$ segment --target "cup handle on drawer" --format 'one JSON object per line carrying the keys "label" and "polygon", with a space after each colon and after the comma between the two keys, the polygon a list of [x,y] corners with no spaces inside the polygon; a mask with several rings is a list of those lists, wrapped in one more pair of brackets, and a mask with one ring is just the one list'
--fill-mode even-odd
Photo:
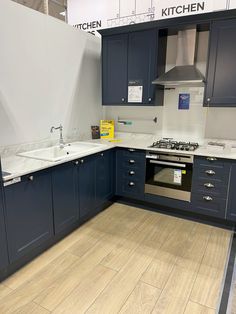
{"label": "cup handle on drawer", "polygon": [[134,182],[129,182],[129,186],[131,187],[136,185],[135,184]]}
{"label": "cup handle on drawer", "polygon": [[204,196],[203,199],[204,200],[208,202],[211,201],[213,201],[213,198],[209,196]]}
{"label": "cup handle on drawer", "polygon": [[213,184],[209,183],[205,183],[204,186],[204,187],[209,188],[214,188],[215,186]]}
{"label": "cup handle on drawer", "polygon": [[205,173],[209,175],[215,175],[216,174],[215,171],[211,170],[206,170]]}
{"label": "cup handle on drawer", "polygon": [[129,175],[135,175],[135,171],[129,171]]}
{"label": "cup handle on drawer", "polygon": [[218,159],[214,157],[207,157],[206,159],[209,161],[216,161]]}
{"label": "cup handle on drawer", "polygon": [[135,160],[131,160],[133,159],[129,160],[130,165],[131,164],[134,164],[135,162]]}

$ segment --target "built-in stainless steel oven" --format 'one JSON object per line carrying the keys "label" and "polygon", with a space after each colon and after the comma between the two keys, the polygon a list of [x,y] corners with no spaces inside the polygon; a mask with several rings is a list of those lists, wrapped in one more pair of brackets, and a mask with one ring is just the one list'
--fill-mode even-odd
{"label": "built-in stainless steel oven", "polygon": [[146,153],[146,174],[145,189],[145,193],[157,195],[185,201],[190,201],[191,195],[192,176],[193,166],[193,156],[185,154],[163,153],[153,152],[151,151]]}

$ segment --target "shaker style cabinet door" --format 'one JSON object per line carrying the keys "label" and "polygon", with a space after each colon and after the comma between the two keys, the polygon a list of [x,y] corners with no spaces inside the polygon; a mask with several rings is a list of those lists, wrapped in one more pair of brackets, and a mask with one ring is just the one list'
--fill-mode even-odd
{"label": "shaker style cabinet door", "polygon": [[109,150],[98,154],[96,160],[96,206],[98,206],[111,199],[114,194],[114,177],[113,172],[114,174],[114,152],[113,150]]}
{"label": "shaker style cabinet door", "polygon": [[[155,100],[155,92],[156,86],[151,83],[157,76],[157,39],[158,34],[156,29],[152,30],[140,31],[134,32],[129,34],[128,57],[128,85],[134,84],[142,86],[142,99],[139,103],[146,104],[153,104]],[[133,101],[128,101],[131,103]]]}
{"label": "shaker style cabinet door", "polygon": [[69,162],[59,166],[53,169],[52,174],[52,182],[53,200],[54,220],[55,232],[56,234],[70,226],[74,224],[79,218],[78,192],[77,191],[77,166],[78,160],[73,162]]}
{"label": "shaker style cabinet door", "polygon": [[212,25],[210,40],[210,47],[208,69],[206,90],[205,91],[205,99],[204,106],[223,107],[236,107],[236,90],[235,86],[236,76],[236,39],[236,19],[234,20],[229,20],[214,22]]}
{"label": "shaker style cabinet door", "polygon": [[102,91],[103,105],[123,104],[127,102],[127,70],[128,62],[127,64],[128,44],[128,34],[123,34],[121,35],[116,35],[104,37],[102,41]]}
{"label": "shaker style cabinet door", "polygon": [[79,202],[80,218],[83,218],[90,215],[94,210],[96,206],[96,191],[95,172],[96,160],[94,156],[90,156],[80,159],[80,163],[78,171],[78,182],[79,198]]}
{"label": "shaker style cabinet door", "polygon": [[51,179],[51,173],[48,171],[42,171],[21,177],[21,182],[10,185],[5,187],[6,213],[6,222],[10,262],[12,262],[32,251],[36,247],[50,239],[53,235],[53,219],[52,202]]}

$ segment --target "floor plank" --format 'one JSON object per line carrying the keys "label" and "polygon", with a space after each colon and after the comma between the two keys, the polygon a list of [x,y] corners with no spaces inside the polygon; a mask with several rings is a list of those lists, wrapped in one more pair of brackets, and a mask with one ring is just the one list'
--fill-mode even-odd
{"label": "floor plank", "polygon": [[113,279],[100,295],[98,297],[93,304],[86,313],[104,313],[102,314],[111,313],[118,313],[121,308],[128,297],[135,287],[143,273],[150,263],[153,256],[153,251],[146,247],[138,247],[133,254],[127,263]]}
{"label": "floor plank", "polygon": [[58,307],[52,312],[58,314],[69,314],[84,313],[95,300],[102,291],[112,279],[116,273],[115,271],[100,265],[98,265],[90,272],[64,301],[58,305]]}
{"label": "floor plank", "polygon": [[134,314],[147,314],[151,313],[159,296],[160,296],[161,290],[154,287],[141,282],[139,282],[125,303],[119,313]]}
{"label": "floor plank", "polygon": [[11,313],[14,314],[49,314],[51,313],[47,310],[38,305],[33,302],[31,302],[27,304],[13,312]]}
{"label": "floor plank", "polygon": [[190,301],[191,302],[188,302],[186,309],[184,313],[185,314],[216,314],[216,311],[214,309],[208,308],[199,304],[195,303]]}
{"label": "floor plank", "polygon": [[0,313],[8,314],[13,312],[33,301],[36,296],[43,291],[58,278],[60,278],[64,274],[66,270],[70,269],[74,263],[78,262],[78,257],[73,256],[66,251],[63,255],[58,258],[58,262],[52,263],[51,262],[50,267],[47,266],[38,273],[29,281],[24,284],[11,292],[11,293],[4,297],[0,301]]}
{"label": "floor plank", "polygon": [[193,289],[190,299],[195,302],[203,305],[208,307],[216,309],[219,296],[223,282],[222,282],[224,274],[230,242],[232,234],[229,231],[216,228],[212,228],[212,233],[207,246]]}
{"label": "floor plank", "polygon": [[95,217],[3,282],[0,286],[0,313],[28,314],[67,313],[99,313],[103,314],[130,313],[165,313],[182,314],[199,313],[212,314],[218,305],[223,275],[225,270],[231,235],[230,231],[182,219],[140,209],[122,204],[115,204]]}
{"label": "floor plank", "polygon": [[0,299],[1,299],[6,296],[12,292],[12,289],[11,289],[6,286],[2,284],[0,284]]}
{"label": "floor plank", "polygon": [[109,234],[106,235],[96,243],[94,247],[89,250],[78,262],[74,264],[72,268],[65,272],[56,280],[34,299],[36,303],[51,311],[53,311],[64,299],[70,295],[70,294],[93,269],[93,268],[97,266],[105,256],[111,252],[120,240],[119,238]]}
{"label": "floor plank", "polygon": [[179,266],[175,266],[164,288],[161,293],[160,297],[157,302],[153,311],[153,313],[164,314],[162,313],[171,314],[178,314],[183,313],[188,301],[193,285],[197,275],[197,273],[192,271],[188,269],[185,269]]}

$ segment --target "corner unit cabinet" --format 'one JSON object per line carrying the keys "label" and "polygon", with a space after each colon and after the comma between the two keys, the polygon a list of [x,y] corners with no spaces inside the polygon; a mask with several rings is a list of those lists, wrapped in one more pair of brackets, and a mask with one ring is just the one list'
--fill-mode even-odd
{"label": "corner unit cabinet", "polygon": [[8,264],[8,258],[7,247],[6,232],[5,228],[4,209],[2,189],[2,186],[0,186],[0,253],[0,270],[5,268]]}
{"label": "corner unit cabinet", "polygon": [[235,59],[236,53],[236,41],[234,40],[236,37],[236,19],[232,20],[218,21],[212,23],[210,42],[210,46],[208,66],[207,83],[205,93],[205,106],[220,107],[236,107],[236,91],[235,87],[236,75],[236,63]]}
{"label": "corner unit cabinet", "polygon": [[[102,81],[103,105],[151,105],[155,104],[155,86],[151,83],[158,76],[158,66],[157,61],[158,55],[162,58],[166,55],[158,52],[158,29],[150,29],[150,30],[138,31],[129,33],[105,36],[102,39]],[[142,97],[141,101],[132,101],[129,97],[128,86],[142,86]],[[159,92],[157,105],[162,105],[163,97],[163,88],[157,92]],[[160,45],[160,51],[165,49],[166,45]]]}
{"label": "corner unit cabinet", "polygon": [[52,171],[52,184],[53,200],[54,220],[55,232],[56,234],[77,222],[79,219],[78,192],[77,194],[77,167],[76,169],[77,161],[73,162],[69,162],[56,167]]}
{"label": "corner unit cabinet", "polygon": [[12,182],[13,184],[5,186],[6,214],[6,224],[8,244],[10,262],[14,262],[19,258],[29,253],[35,248],[50,239],[53,235],[53,219],[52,202],[51,179],[51,171],[41,171],[39,172],[21,177],[19,182],[17,183]]}

